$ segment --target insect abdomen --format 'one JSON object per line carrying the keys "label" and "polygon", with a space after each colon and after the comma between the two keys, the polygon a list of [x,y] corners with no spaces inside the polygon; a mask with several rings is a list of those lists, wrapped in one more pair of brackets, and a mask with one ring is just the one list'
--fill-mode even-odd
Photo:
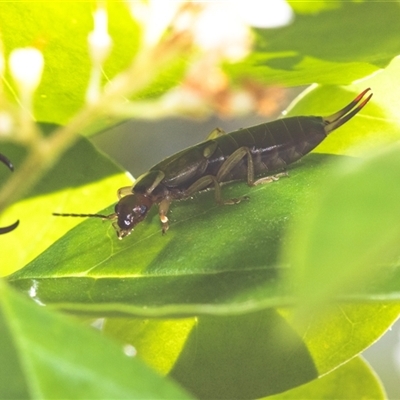
{"label": "insect abdomen", "polygon": [[[218,138],[218,147],[214,154],[207,170],[207,173],[214,174],[228,157],[237,149],[241,147],[248,147],[253,157],[254,168],[256,176],[271,172],[282,170],[288,165],[296,161],[308,153],[324,140],[326,136],[324,129],[323,119],[320,117],[293,117],[279,120],[236,131]],[[228,176],[223,181],[227,181],[241,179],[245,179],[247,175],[247,156],[242,161],[238,163]]]}

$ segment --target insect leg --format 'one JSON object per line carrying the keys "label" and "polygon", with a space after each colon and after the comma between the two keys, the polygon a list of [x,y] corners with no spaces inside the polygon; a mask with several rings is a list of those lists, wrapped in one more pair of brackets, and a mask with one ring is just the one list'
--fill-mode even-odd
{"label": "insect leg", "polygon": [[255,186],[261,184],[277,181],[281,176],[288,176],[287,172],[277,173],[279,174],[263,177],[255,180],[254,171],[254,164],[252,155],[248,147],[241,147],[238,149],[227,158],[220,168],[217,175],[217,180],[220,181],[240,162],[243,157],[247,156],[247,184],[250,186]]}
{"label": "insect leg", "polygon": [[218,127],[211,131],[210,133],[207,137],[206,140],[209,140],[217,138],[226,134],[226,132],[222,129]]}
{"label": "insect leg", "polygon": [[284,176],[288,176],[288,174],[286,171],[274,175],[263,177],[255,181],[254,180],[253,186],[255,186],[261,184],[273,182],[279,180],[280,177]]}
{"label": "insect leg", "polygon": [[214,185],[215,193],[215,199],[218,204],[225,204],[225,203],[222,198],[221,188],[219,183],[215,176],[211,175],[206,175],[199,179],[195,182],[186,190],[185,194],[189,197],[196,193],[197,192],[205,189],[211,185]]}
{"label": "insect leg", "polygon": [[170,197],[165,197],[159,204],[159,217],[162,224],[162,232],[164,235],[169,228],[168,219],[167,215],[171,201]]}
{"label": "insect leg", "polygon": [[240,147],[229,156],[224,162],[221,166],[218,172],[216,177],[217,181],[221,182],[236,165],[246,156],[248,157],[247,176],[247,182],[249,186],[254,186],[254,168],[253,159],[250,151],[248,147]]}

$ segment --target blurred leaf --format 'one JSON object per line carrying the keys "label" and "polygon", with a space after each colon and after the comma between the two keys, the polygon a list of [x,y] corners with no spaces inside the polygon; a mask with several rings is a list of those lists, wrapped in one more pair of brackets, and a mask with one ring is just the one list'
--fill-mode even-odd
{"label": "blurred leaf", "polygon": [[388,65],[392,58],[400,54],[398,23],[400,16],[400,7],[397,2],[385,3],[372,1],[360,2],[335,2],[333,8],[321,10],[321,2],[307,3],[309,14],[297,14],[292,24],[281,28],[256,31],[256,48],[244,62],[227,67],[235,80],[250,76],[266,83],[287,86],[308,85],[314,83],[333,85],[345,85],[370,74]]}
{"label": "blurred leaf", "polygon": [[293,0],[287,0],[287,1],[295,12],[299,14],[316,14],[321,11],[325,10],[336,9],[340,8],[343,0],[319,0],[318,2],[314,2],[306,1],[308,2]]}
{"label": "blurred leaf", "polygon": [[290,232],[288,245],[285,249],[284,260],[293,267],[293,279],[304,301],[320,304],[323,299],[342,297],[362,300],[373,299],[400,299],[399,251],[400,231],[400,191],[396,189],[400,178],[400,145],[394,145],[372,157],[364,159],[349,159],[336,164],[328,180],[329,184],[315,186],[315,198],[306,202],[312,213],[298,214]]}
{"label": "blurred leaf", "polygon": [[308,400],[315,399],[322,400],[339,399],[382,400],[386,399],[384,390],[375,373],[365,361],[361,357],[357,357],[326,375],[320,378],[302,386],[280,394],[268,397],[268,400],[290,400],[294,399],[301,400]]}
{"label": "blurred leaf", "polygon": [[61,315],[53,314],[27,301],[8,288],[5,283],[0,281],[0,323],[1,335],[0,348],[1,378],[0,397],[4,399],[19,398],[57,398],[80,399],[84,398],[103,399],[117,398],[122,399],[166,399],[189,398],[189,396],[167,379],[158,376],[138,360],[130,358],[123,354],[122,349],[93,331],[81,327]]}
{"label": "blurred leaf", "polygon": [[[38,184],[35,189],[24,198],[6,210],[0,217],[0,226],[6,225],[20,218],[20,227],[11,233],[1,236],[1,247],[7,249],[7,257],[3,257],[0,263],[0,275],[6,275],[24,266],[70,229],[82,221],[77,218],[60,219],[52,216],[52,212],[60,211],[61,206],[64,211],[77,212],[95,212],[109,204],[117,198],[116,192],[119,187],[129,185],[129,180],[113,162],[96,150],[87,140],[81,139],[71,147]],[[22,147],[2,141],[1,146],[1,152],[11,159],[17,170],[25,155],[25,151]],[[9,177],[10,173],[5,167],[0,169],[0,182],[4,182]],[[56,127],[51,124],[42,124],[41,126],[48,134]]]}
{"label": "blurred leaf", "polygon": [[376,302],[371,304],[365,303],[344,303],[332,305],[329,309],[325,308],[322,312],[316,308],[309,313],[304,320],[299,320],[297,308],[279,310],[280,314],[285,317],[290,324],[305,343],[318,371],[320,376],[330,372],[367,348],[382,336],[398,318],[400,314],[400,303],[382,303]]}

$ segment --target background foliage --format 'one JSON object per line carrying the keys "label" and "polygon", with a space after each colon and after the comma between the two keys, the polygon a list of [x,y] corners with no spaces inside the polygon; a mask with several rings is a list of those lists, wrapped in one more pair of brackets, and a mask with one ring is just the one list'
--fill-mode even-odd
{"label": "background foliage", "polygon": [[[116,189],[130,184],[127,175],[82,136],[46,170],[36,185],[2,213],[1,226],[20,218],[20,228],[2,238],[2,274],[8,277],[0,283],[1,362],[8,369],[0,374],[0,397],[129,398],[301,398],[385,398],[378,378],[358,354],[378,339],[398,317],[400,309],[399,223],[399,125],[398,89],[400,42],[398,37],[399,3],[371,2],[291,2],[295,18],[289,26],[272,29],[253,29],[254,47],[246,58],[236,63],[223,62],[224,101],[243,91],[253,95],[250,87],[277,84],[287,87],[313,84],[290,106],[289,115],[329,115],[343,107],[364,89],[371,86],[374,96],[367,106],[305,159],[289,168],[289,177],[251,189],[241,182],[223,188],[225,198],[249,195],[251,200],[232,207],[216,207],[211,191],[172,206],[170,230],[162,237],[156,209],[125,239],[119,242],[111,225],[97,220],[55,219],[50,212],[112,212]],[[60,125],[71,126],[85,107],[85,94],[92,64],[87,51],[87,35],[92,29],[93,2],[47,3],[13,2],[0,5],[0,29],[6,58],[13,48],[34,45],[42,50],[46,64],[41,83],[34,96],[34,114],[45,137],[56,137]],[[188,65],[200,62],[206,55],[182,42],[170,42],[168,29],[155,47],[173,43],[177,49],[147,66],[148,74],[136,75],[130,113],[156,117],[166,97],[188,83]],[[104,66],[104,82],[110,82],[118,72],[138,68],[131,58],[148,61],[142,44],[145,28],[140,19],[133,20],[123,3],[111,2],[107,5],[113,49]],[[18,171],[32,148],[12,137],[2,137],[1,152],[11,158]],[[80,132],[90,135],[128,111],[116,113],[111,103],[109,111],[92,113]],[[4,98],[17,102],[19,97],[7,70],[4,80]],[[103,317],[101,325],[103,335],[81,326]],[[4,183],[10,171],[0,169],[0,180]],[[198,89],[206,104],[212,96]],[[179,114],[180,109],[167,109],[166,113]],[[73,319],[52,309],[73,314]],[[116,100],[128,101],[125,94]]]}

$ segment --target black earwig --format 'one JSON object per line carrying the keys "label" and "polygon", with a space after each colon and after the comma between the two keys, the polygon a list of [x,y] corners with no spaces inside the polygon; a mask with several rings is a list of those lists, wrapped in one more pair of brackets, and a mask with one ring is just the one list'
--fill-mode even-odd
{"label": "black earwig", "polygon": [[250,187],[275,180],[286,173],[273,174],[284,169],[289,165],[306,155],[323,141],[329,133],[343,125],[360,111],[372,97],[372,93],[365,97],[370,90],[368,87],[344,108],[328,117],[304,116],[285,118],[243,129],[227,134],[219,129],[214,130],[205,141],[177,153],[163,160],[137,179],[133,186],[118,189],[118,202],[115,207],[115,212],[109,215],[93,214],[75,214],[53,213],[57,216],[86,217],[95,217],[112,220],[119,239],[129,235],[137,224],[143,221],[152,206],[157,203],[163,234],[169,228],[167,215],[170,204],[173,200],[187,199],[197,192],[210,188],[215,188],[215,199],[218,204],[234,204],[243,199],[232,199],[226,200],[222,199],[221,183],[244,179]]}

